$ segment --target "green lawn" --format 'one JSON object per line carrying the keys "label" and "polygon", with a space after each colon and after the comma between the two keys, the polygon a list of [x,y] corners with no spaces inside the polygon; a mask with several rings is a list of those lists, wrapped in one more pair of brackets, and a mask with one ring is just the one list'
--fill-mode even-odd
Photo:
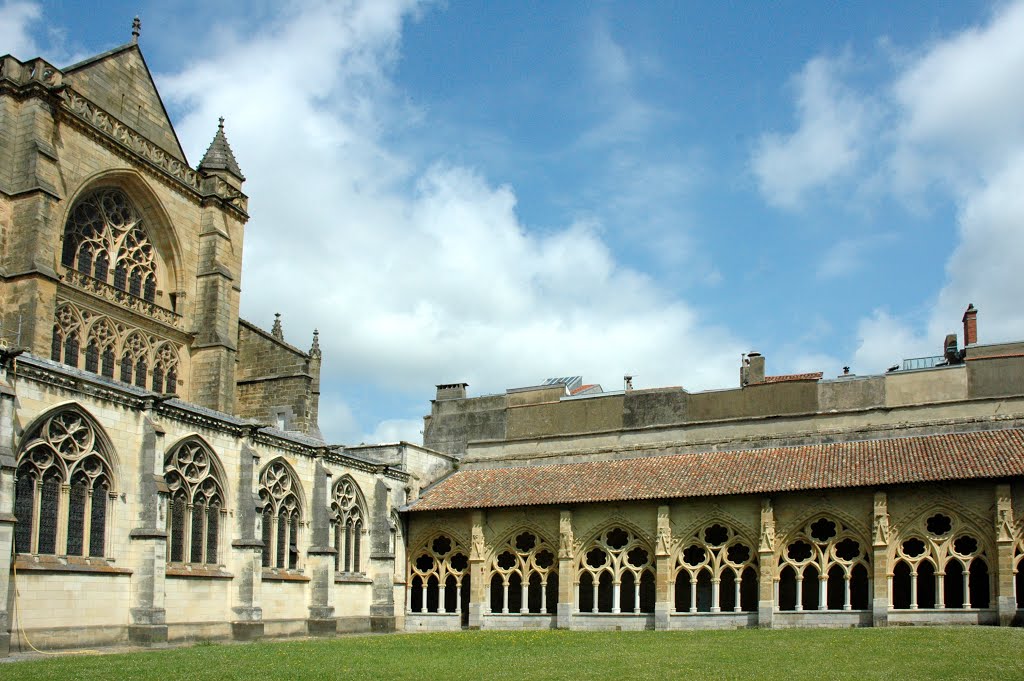
{"label": "green lawn", "polygon": [[239,645],[206,645],[130,654],[62,657],[0,665],[0,678],[33,679],[294,679],[307,678],[451,680],[470,679],[511,679],[529,681],[544,679],[643,681],[650,679],[710,678],[723,679],[883,679],[930,678],[993,679],[1024,678],[1024,629],[965,627],[769,631],[584,633],[559,631],[531,632],[472,632],[364,636]]}

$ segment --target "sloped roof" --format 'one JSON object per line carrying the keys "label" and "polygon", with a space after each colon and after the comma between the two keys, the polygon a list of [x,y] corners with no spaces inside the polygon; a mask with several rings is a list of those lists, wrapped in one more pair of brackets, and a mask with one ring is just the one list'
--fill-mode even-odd
{"label": "sloped roof", "polygon": [[605,461],[457,471],[424,492],[407,510],[416,511],[483,508],[767,493],[1024,475],[1024,429],[1003,430],[745,450],[679,454]]}
{"label": "sloped roof", "polygon": [[222,117],[219,121],[218,129],[202,160],[197,168],[204,171],[213,170],[224,170],[231,173],[244,182],[245,178],[241,171],[224,133],[224,120]]}

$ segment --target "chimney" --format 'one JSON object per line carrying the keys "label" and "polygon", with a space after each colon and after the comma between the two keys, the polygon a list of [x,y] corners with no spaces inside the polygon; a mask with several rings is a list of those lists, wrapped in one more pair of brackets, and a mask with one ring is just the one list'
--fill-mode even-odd
{"label": "chimney", "polygon": [[965,347],[973,345],[977,343],[977,310],[973,304],[969,304],[962,318],[963,324],[963,335]]}
{"label": "chimney", "polygon": [[741,370],[741,386],[763,383],[765,378],[765,359],[759,352],[753,351],[745,356]]}
{"label": "chimney", "polygon": [[462,399],[466,397],[466,388],[469,383],[455,383],[453,384],[440,384],[436,385],[436,400],[455,399]]}

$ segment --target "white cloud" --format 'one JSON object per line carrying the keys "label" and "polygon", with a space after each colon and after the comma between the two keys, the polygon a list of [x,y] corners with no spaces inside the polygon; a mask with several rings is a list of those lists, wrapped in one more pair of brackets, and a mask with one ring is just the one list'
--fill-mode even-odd
{"label": "white cloud", "polygon": [[[601,237],[599,223],[581,221],[544,233],[529,232],[517,218],[515,189],[494,184],[477,170],[438,161],[419,168],[411,156],[385,142],[393,126],[405,125],[405,106],[388,78],[410,5],[375,1],[362,4],[307,4],[256,36],[225,35],[192,65],[158,80],[166,97],[188,112],[177,127],[191,158],[198,158],[210,140],[219,114],[227,116],[226,131],[246,176],[252,219],[247,227],[242,312],[251,321],[268,325],[274,311],[283,311],[286,337],[303,348],[317,325],[324,352],[322,430],[330,437],[357,438],[351,410],[336,392],[342,380],[420,399],[425,413],[435,383],[466,380],[477,394],[559,375],[582,373],[588,380],[616,387],[627,370],[638,375],[637,387],[664,382],[694,388],[735,384],[741,344],[644,275],[618,263]],[[364,437],[417,440],[422,423],[378,417],[382,421]]]}
{"label": "white cloud", "polygon": [[761,136],[752,158],[752,165],[762,194],[769,203],[786,208],[799,207],[806,193],[853,172],[862,157],[863,142],[874,121],[871,102],[844,85],[841,79],[847,68],[848,59],[817,58],[810,60],[792,82],[797,92],[796,102],[798,119],[798,128],[790,134],[768,133]]}
{"label": "white cloud", "polygon": [[422,443],[423,419],[389,419],[379,422],[373,432],[363,436],[361,442],[368,443],[392,443],[402,441],[418,444]]}
{"label": "white cloud", "polygon": [[17,1],[9,1],[0,6],[0,50],[23,60],[39,56],[38,47],[29,32],[29,26],[41,16],[40,8],[37,4]]}

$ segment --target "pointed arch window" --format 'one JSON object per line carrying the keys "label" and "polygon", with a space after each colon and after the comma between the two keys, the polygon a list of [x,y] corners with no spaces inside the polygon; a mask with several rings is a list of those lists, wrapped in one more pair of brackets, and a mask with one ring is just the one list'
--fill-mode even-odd
{"label": "pointed arch window", "polygon": [[111,468],[94,426],[82,413],[68,409],[47,417],[27,435],[18,458],[15,488],[15,509],[17,524],[15,534],[15,550],[19,553],[104,557],[113,495]]}
{"label": "pointed arch window", "polygon": [[576,605],[579,612],[631,612],[635,614],[654,612],[655,597],[653,550],[646,540],[624,527],[613,527],[594,538],[581,553],[577,561],[576,572]]}
{"label": "pointed arch window", "polygon": [[470,581],[468,552],[451,537],[445,534],[438,534],[410,553],[409,574],[407,585],[407,611],[411,613],[460,613],[468,606]]}
{"label": "pointed arch window", "polygon": [[335,568],[337,572],[356,573],[362,572],[361,555],[362,539],[364,523],[364,511],[360,502],[361,496],[357,485],[350,477],[344,476],[335,486],[331,506],[331,520],[334,538],[334,546],[337,551],[335,558]]}
{"label": "pointed arch window", "polygon": [[126,383],[133,383],[139,387],[145,388],[147,376],[147,359],[149,348],[147,341],[140,332],[132,332],[126,338],[122,346],[119,364],[120,368],[119,380]]}
{"label": "pointed arch window", "polygon": [[753,542],[743,538],[736,529],[726,524],[715,522],[701,528],[695,533],[679,542],[674,558],[673,611],[679,613],[756,611],[758,598],[757,585],[757,553]]}
{"label": "pointed arch window", "polygon": [[775,601],[779,609],[796,611],[811,610],[863,610],[869,607],[870,546],[865,537],[835,518],[828,516],[820,516],[792,533],[778,558],[778,571],[775,584]]}
{"label": "pointed arch window", "polygon": [[61,362],[70,366],[77,367],[79,362],[80,344],[81,335],[83,331],[83,320],[76,310],[70,305],[65,304],[59,307],[56,313],[53,331],[51,349],[51,360]]}
{"label": "pointed arch window", "polygon": [[557,553],[551,545],[530,531],[523,531],[510,538],[503,547],[498,549],[490,564],[490,612],[495,613],[534,613],[547,614],[555,612],[558,594]]}
{"label": "pointed arch window", "polygon": [[194,440],[188,440],[176,446],[170,451],[165,460],[164,477],[170,491],[171,507],[168,517],[168,562],[217,565],[220,533],[226,513],[224,489],[214,453],[201,442]]}
{"label": "pointed arch window", "polygon": [[86,353],[85,370],[100,374],[109,378],[113,378],[115,373],[115,353],[117,338],[117,334],[112,325],[106,318],[100,318],[92,323],[88,335]]}
{"label": "pointed arch window", "polygon": [[141,216],[125,193],[115,188],[102,188],[87,194],[73,208],[65,226],[62,259],[63,264],[137,297],[153,302],[156,294],[156,268],[154,248],[146,232]]}
{"label": "pointed arch window", "polygon": [[301,521],[301,513],[300,488],[290,468],[280,459],[268,464],[261,473],[259,492],[263,529],[263,566],[268,568],[289,569],[296,569],[298,565],[299,528]]}
{"label": "pointed arch window", "polygon": [[156,351],[153,366],[152,391],[157,392],[163,392],[174,393],[177,387],[178,355],[171,343],[163,343]]}

